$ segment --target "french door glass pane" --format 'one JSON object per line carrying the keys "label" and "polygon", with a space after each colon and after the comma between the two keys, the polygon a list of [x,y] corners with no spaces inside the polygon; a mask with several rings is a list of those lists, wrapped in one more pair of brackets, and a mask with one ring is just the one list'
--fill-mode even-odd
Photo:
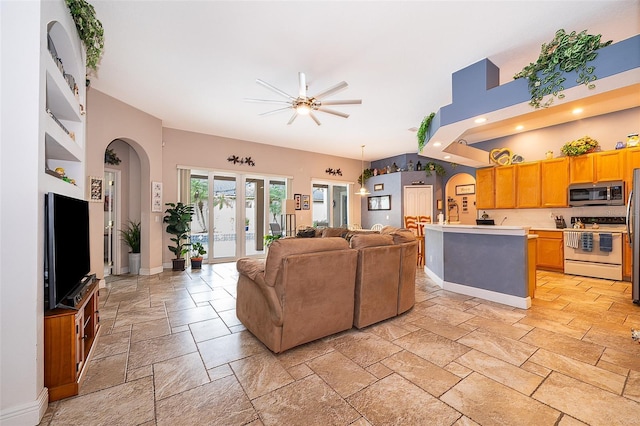
{"label": "french door glass pane", "polygon": [[313,191],[312,195],[313,203],[313,225],[317,227],[329,226],[330,211],[329,208],[329,186],[322,184],[313,184]]}
{"label": "french door glass pane", "polygon": [[236,238],[237,234],[236,229],[236,179],[233,177],[221,176],[214,176],[213,185],[213,195],[211,203],[213,210],[213,242],[212,246],[214,259],[225,258],[234,258],[236,254]]}
{"label": "french door glass pane", "polygon": [[[273,234],[280,232],[286,229],[283,217],[286,197],[286,185],[284,181],[279,181],[271,180],[269,184],[269,214],[268,218],[269,228],[269,232]],[[277,227],[273,225],[277,223]]]}
{"label": "french door glass pane", "polygon": [[194,208],[194,213],[191,224],[191,243],[200,242],[208,252],[202,258],[208,259],[210,250],[208,242],[209,240],[209,201],[208,191],[209,193],[208,177],[200,175],[191,175],[191,188],[190,201]]}
{"label": "french door glass pane", "polygon": [[332,205],[333,213],[332,211],[333,225],[335,227],[347,227],[348,223],[348,211],[347,209],[348,205],[347,186],[335,185],[332,188]]}

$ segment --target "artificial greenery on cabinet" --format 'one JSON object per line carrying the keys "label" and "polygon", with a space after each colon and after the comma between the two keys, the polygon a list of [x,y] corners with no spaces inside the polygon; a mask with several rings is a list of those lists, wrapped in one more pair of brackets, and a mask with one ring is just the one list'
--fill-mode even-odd
{"label": "artificial greenery on cabinet", "polygon": [[418,152],[421,152],[426,144],[426,138],[428,134],[432,121],[435,116],[434,111],[426,117],[425,116],[417,132],[418,146]]}
{"label": "artificial greenery on cabinet", "polygon": [[86,49],[86,67],[95,71],[104,47],[104,33],[102,23],[97,19],[94,7],[85,0],[65,0],[67,6],[74,21],[79,37]]}

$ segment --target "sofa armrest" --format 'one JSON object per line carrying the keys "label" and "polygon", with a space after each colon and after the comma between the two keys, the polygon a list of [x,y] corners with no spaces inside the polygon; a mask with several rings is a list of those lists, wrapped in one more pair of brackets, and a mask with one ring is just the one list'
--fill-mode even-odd
{"label": "sofa armrest", "polygon": [[283,318],[282,307],[274,287],[267,284],[265,280],[264,270],[265,260],[257,260],[244,258],[237,261],[237,269],[240,274],[245,277],[245,281],[250,281],[252,285],[258,288],[264,299],[268,307],[271,320],[275,326],[282,326]]}

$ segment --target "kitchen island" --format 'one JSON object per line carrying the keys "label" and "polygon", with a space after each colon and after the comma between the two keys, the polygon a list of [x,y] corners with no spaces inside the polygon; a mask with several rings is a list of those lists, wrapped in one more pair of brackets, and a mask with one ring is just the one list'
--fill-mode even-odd
{"label": "kitchen island", "polygon": [[529,309],[536,284],[536,235],[530,235],[527,227],[509,226],[436,225],[424,225],[425,245],[425,273],[443,289],[524,309]]}

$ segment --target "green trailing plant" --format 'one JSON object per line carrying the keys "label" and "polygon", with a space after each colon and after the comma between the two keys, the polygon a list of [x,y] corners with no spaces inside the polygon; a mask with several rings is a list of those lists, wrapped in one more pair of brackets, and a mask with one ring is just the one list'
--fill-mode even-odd
{"label": "green trailing plant", "polygon": [[116,153],[113,149],[109,148],[108,147],[105,151],[105,155],[104,162],[105,164],[114,165],[119,165],[121,162]]}
{"label": "green trailing plant", "polygon": [[190,243],[186,242],[188,240],[193,212],[193,206],[184,204],[181,202],[176,203],[165,203],[169,208],[165,210],[165,215],[162,221],[167,224],[166,228],[166,232],[175,236],[169,239],[175,243],[167,248],[179,259],[189,252]]}
{"label": "green trailing plant", "polygon": [[207,253],[206,249],[204,247],[201,242],[195,242],[197,243],[192,243],[191,248],[191,259],[202,259],[203,255]]}
{"label": "green trailing plant", "polygon": [[565,143],[561,149],[561,152],[568,156],[576,156],[585,154],[591,152],[595,151],[599,145],[598,141],[588,136],[585,136],[579,139]]}
{"label": "green trailing plant", "polygon": [[362,174],[358,177],[358,182],[360,185],[364,185],[369,178],[373,176],[373,169],[364,169]]}
{"label": "green trailing plant", "polygon": [[[594,81],[598,78],[594,75],[595,68],[587,64],[596,58],[597,54],[596,50],[611,44],[611,40],[604,43],[600,43],[601,35],[588,35],[585,30],[579,33],[573,32],[567,34],[563,28],[556,32],[555,37],[549,44],[543,44],[537,63],[531,63],[518,73],[514,75],[514,79],[523,78],[528,79],[528,86],[531,96],[530,105],[537,109],[541,107],[545,108],[551,105],[555,96],[560,99],[564,98],[564,88],[563,84],[566,79],[562,74],[574,71],[578,74],[577,83],[586,85],[590,90],[595,87]],[[544,96],[552,95],[547,101],[543,102]]]}
{"label": "green trailing plant", "polygon": [[86,48],[86,67],[95,71],[104,47],[104,33],[102,23],[97,19],[94,7],[85,0],[65,0],[67,6],[74,21],[80,39]]}
{"label": "green trailing plant", "polygon": [[432,121],[435,116],[435,112],[433,112],[427,116],[423,119],[419,128],[417,132],[418,146],[418,152],[421,152],[426,144],[426,138],[428,134]]}
{"label": "green trailing plant", "polygon": [[132,253],[140,253],[141,231],[141,222],[128,221],[127,225],[120,232],[123,241],[130,249]]}
{"label": "green trailing plant", "polygon": [[268,247],[275,241],[281,238],[282,236],[281,234],[277,234],[275,235],[264,235],[264,243],[266,247]]}
{"label": "green trailing plant", "polygon": [[431,176],[433,172],[435,172],[437,176],[443,176],[447,173],[446,172],[443,166],[437,163],[433,162],[427,162],[424,166],[425,172],[427,177]]}

